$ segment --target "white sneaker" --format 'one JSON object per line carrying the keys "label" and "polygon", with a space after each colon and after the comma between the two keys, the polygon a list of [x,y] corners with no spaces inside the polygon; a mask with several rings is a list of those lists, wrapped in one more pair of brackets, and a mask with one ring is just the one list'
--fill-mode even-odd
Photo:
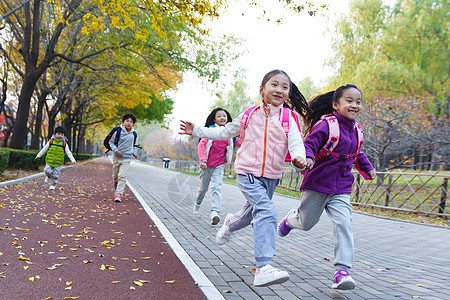
{"label": "white sneaker", "polygon": [[56,186],[54,185],[52,185],[48,188],[51,190],[55,190]]}
{"label": "white sneaker", "polygon": [[201,205],[202,204],[196,204],[195,202],[193,211],[195,215],[198,215],[200,213]]}
{"label": "white sneaker", "polygon": [[117,202],[121,202],[121,194],[120,193],[116,193],[115,196],[115,197],[114,201]]}
{"label": "white sneaker", "polygon": [[216,235],[216,242],[218,245],[222,245],[224,244],[231,239],[233,233],[234,232],[228,229],[228,225],[230,218],[234,215],[232,214],[227,214],[227,215],[222,226],[219,230]]}
{"label": "white sneaker", "polygon": [[276,269],[269,264],[257,269],[255,273],[254,284],[254,286],[258,287],[262,287],[271,285],[275,284],[279,284],[289,280],[290,276],[289,276],[288,272],[277,269]]}
{"label": "white sneaker", "polygon": [[44,182],[47,183],[49,182],[49,177],[47,176],[45,176]]}
{"label": "white sneaker", "polygon": [[214,211],[212,211],[210,216],[211,220],[211,225],[216,225],[220,222],[220,218],[218,213]]}

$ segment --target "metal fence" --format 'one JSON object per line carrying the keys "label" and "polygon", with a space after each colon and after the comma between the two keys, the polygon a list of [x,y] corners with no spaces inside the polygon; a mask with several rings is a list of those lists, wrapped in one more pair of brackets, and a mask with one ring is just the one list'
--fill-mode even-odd
{"label": "metal fence", "polygon": [[[411,212],[428,215],[435,215],[450,218],[450,205],[445,205],[449,198],[448,183],[450,173],[423,171],[418,172],[399,169],[395,171],[385,172],[377,172],[377,176],[374,180],[368,181],[364,180],[357,171],[353,171],[355,178],[351,198],[354,205],[369,207],[374,207],[407,212]],[[284,170],[283,176],[279,186],[295,190],[298,190],[301,184],[302,176],[300,172],[290,165],[286,164]]]}
{"label": "metal fence", "polygon": [[[368,181],[365,180],[354,170],[355,180],[351,197],[353,205],[369,207],[374,207],[398,211],[411,212],[428,215],[435,215],[450,218],[450,206],[446,203],[449,198],[448,181],[450,176],[450,172],[408,171],[399,169],[395,171],[385,172],[377,172],[377,176],[374,180]],[[302,174],[289,163],[285,164],[283,175],[278,186],[294,190],[299,190],[302,180]],[[184,161],[172,160],[167,166],[172,169],[185,171],[198,172],[199,168],[199,161]],[[227,177],[234,176],[233,164],[226,164],[224,174]],[[164,162],[160,159],[150,159],[149,163],[164,167]]]}

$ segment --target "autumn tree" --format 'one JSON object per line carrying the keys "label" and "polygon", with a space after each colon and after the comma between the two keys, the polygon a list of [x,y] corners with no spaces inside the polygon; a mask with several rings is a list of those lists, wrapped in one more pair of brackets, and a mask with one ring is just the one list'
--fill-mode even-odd
{"label": "autumn tree", "polygon": [[[445,142],[431,147],[425,136],[425,132],[435,132],[437,124],[448,124],[449,115],[448,54],[448,30],[445,17],[449,9],[447,1],[415,0],[399,0],[390,6],[379,0],[357,0],[351,2],[349,15],[343,17],[337,24],[336,29],[337,33],[333,45],[336,55],[330,62],[337,70],[337,74],[331,78],[328,87],[333,88],[346,83],[353,83],[362,88],[365,114],[362,122],[368,124],[365,147],[372,147],[377,156],[377,163],[382,169],[388,166],[390,159],[385,159],[397,155],[402,157],[403,153],[422,152],[422,156],[438,157],[437,149],[446,149]],[[402,160],[396,157],[391,165],[398,165]],[[404,161],[408,161],[409,153]]]}
{"label": "autumn tree", "polygon": [[[134,48],[135,55],[140,55],[139,51],[144,45],[138,41],[147,41],[147,46],[154,47],[162,51],[179,65],[187,66],[201,70],[202,74],[214,77],[207,65],[202,58],[194,57],[177,56],[179,51],[171,53],[171,45],[160,45],[151,43],[153,37],[166,38],[169,42],[171,37],[178,35],[178,42],[182,37],[181,32],[188,28],[193,32],[200,32],[199,24],[205,16],[216,16],[219,4],[206,1],[192,5],[188,2],[178,3],[167,1],[137,3],[133,1],[117,1],[111,2],[74,0],[45,2],[38,0],[25,1],[22,5],[19,0],[1,0],[0,5],[0,13],[4,14],[15,11],[6,18],[7,29],[14,39],[0,42],[0,50],[23,80],[21,91],[19,97],[15,127],[12,143],[12,148],[22,148],[24,143],[31,98],[37,81],[57,57],[76,63],[81,63],[90,57],[98,55],[108,50],[122,48],[136,44],[140,44]],[[94,33],[90,39],[94,39],[96,33],[115,29],[124,33],[121,37],[126,38],[112,41],[107,39],[100,42],[93,40],[88,51],[69,57],[58,48],[63,32],[74,25],[83,24],[83,34],[88,35]],[[17,59],[16,53],[20,54],[23,67]],[[164,26],[171,21],[176,21],[172,26]],[[196,58],[203,63],[197,65]],[[185,24],[186,26],[176,26],[176,24]],[[155,63],[151,59],[146,62]],[[18,7],[23,7],[19,10],[14,10]],[[187,34],[185,38],[191,35]]]}

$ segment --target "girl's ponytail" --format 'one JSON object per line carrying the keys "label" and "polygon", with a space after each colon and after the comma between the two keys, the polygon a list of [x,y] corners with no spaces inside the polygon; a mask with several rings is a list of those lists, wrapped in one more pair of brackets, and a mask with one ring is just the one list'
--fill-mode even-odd
{"label": "girl's ponytail", "polygon": [[289,98],[284,104],[284,106],[289,108],[295,111],[303,118],[310,116],[311,112],[312,112],[306,100],[295,84],[291,81],[290,85],[290,89]]}
{"label": "girl's ponytail", "polygon": [[306,135],[313,126],[316,122],[320,120],[321,116],[333,113],[334,110],[332,105],[333,101],[334,90],[326,93],[315,96],[309,103],[309,109],[311,110],[311,114],[303,117],[304,124],[307,128],[305,133]]}

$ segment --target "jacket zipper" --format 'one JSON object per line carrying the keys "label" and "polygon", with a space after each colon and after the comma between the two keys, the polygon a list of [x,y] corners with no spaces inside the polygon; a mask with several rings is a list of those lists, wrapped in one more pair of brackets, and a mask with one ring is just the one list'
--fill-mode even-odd
{"label": "jacket zipper", "polygon": [[270,113],[270,108],[269,106],[269,111],[267,114],[265,107],[263,106],[264,107],[265,117],[265,125],[264,142],[263,160],[262,172],[261,175],[262,178],[264,175],[265,168],[266,156],[266,152],[267,140],[268,122],[268,117]]}

